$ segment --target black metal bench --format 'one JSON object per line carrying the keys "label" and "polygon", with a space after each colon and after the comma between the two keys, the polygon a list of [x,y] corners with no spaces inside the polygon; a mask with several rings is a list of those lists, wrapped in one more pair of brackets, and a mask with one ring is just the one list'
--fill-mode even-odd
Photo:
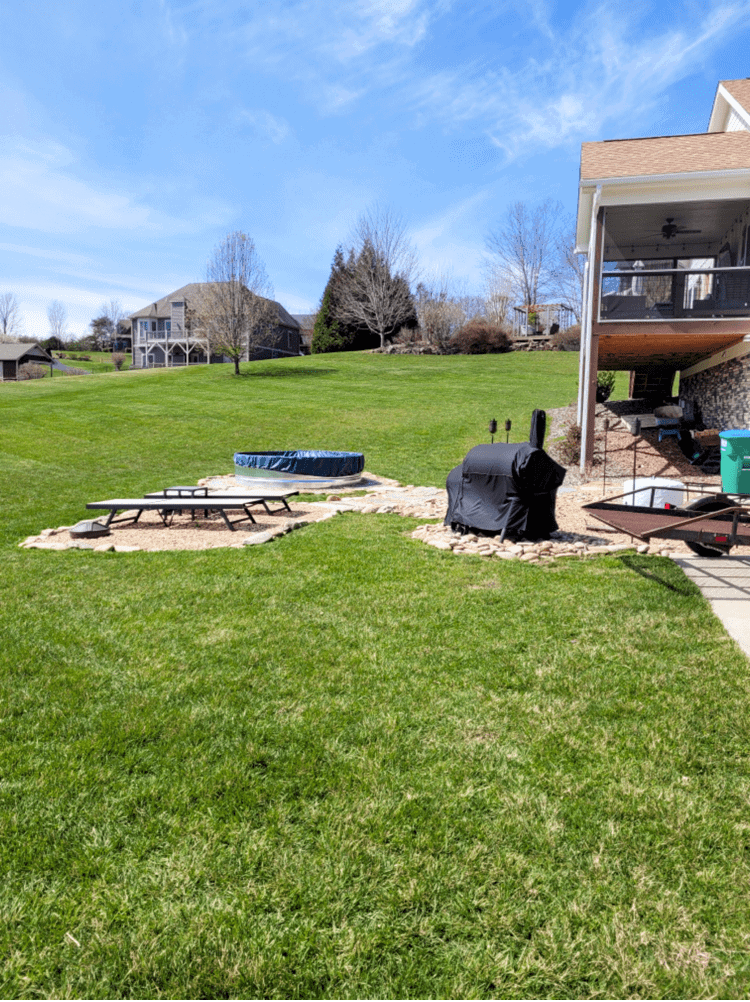
{"label": "black metal bench", "polygon": [[[291,512],[287,501],[288,497],[297,495],[297,490],[271,495],[237,497],[217,495],[208,495],[201,497],[167,496],[165,491],[139,498],[119,499],[110,499],[86,504],[86,508],[92,510],[103,510],[109,512],[104,524],[108,526],[125,522],[137,523],[143,511],[157,511],[165,526],[170,524],[175,513],[186,510],[193,513],[197,510],[214,511],[219,513],[230,530],[235,531],[235,525],[245,521],[256,523],[250,508],[262,504],[268,514],[274,514],[284,510]],[[244,510],[244,517],[230,521],[226,512]],[[130,517],[114,518],[118,511],[135,511]],[[282,502],[282,507],[272,510],[268,507],[268,502]],[[167,514],[172,514],[168,521]]]}

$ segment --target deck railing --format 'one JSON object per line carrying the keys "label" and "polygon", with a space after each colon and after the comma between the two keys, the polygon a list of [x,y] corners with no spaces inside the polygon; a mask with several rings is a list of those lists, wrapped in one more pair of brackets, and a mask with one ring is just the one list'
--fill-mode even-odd
{"label": "deck railing", "polygon": [[599,317],[600,321],[667,321],[675,319],[727,319],[750,316],[750,266],[691,269],[669,268],[636,268],[602,271]]}

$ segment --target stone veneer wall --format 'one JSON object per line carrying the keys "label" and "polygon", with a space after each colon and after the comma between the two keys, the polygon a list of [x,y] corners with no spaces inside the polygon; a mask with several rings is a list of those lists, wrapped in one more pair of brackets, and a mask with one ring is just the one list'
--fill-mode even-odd
{"label": "stone veneer wall", "polygon": [[744,356],[721,364],[680,380],[679,398],[688,400],[700,408],[705,427],[721,429],[750,429],[750,356]]}

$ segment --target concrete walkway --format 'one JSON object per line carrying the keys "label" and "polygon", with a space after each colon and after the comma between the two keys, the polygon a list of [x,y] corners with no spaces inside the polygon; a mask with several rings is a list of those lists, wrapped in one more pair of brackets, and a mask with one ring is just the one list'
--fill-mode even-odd
{"label": "concrete walkway", "polygon": [[674,560],[708,600],[714,613],[721,621],[728,633],[737,643],[746,655],[750,658],[750,558],[727,556],[715,559],[696,556],[686,557],[674,556]]}

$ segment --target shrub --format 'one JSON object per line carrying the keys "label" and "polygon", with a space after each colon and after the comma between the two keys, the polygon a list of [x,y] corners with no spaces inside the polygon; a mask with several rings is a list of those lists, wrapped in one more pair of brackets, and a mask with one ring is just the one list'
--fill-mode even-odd
{"label": "shrub", "polygon": [[557,445],[557,450],[562,463],[568,466],[574,466],[580,462],[581,448],[581,427],[577,424],[570,424],[564,437]]}
{"label": "shrub", "polygon": [[82,375],[86,375],[90,374],[89,371],[81,368],[69,367],[63,371],[63,375],[72,376]]}
{"label": "shrub", "polygon": [[511,342],[506,332],[499,327],[485,320],[477,319],[471,321],[458,330],[451,339],[450,346],[452,353],[469,354],[502,353],[511,351]]}
{"label": "shrub", "polygon": [[422,341],[422,333],[419,329],[415,329],[407,327],[402,327],[394,337],[392,343],[396,345],[413,345]]}
{"label": "shrub", "polygon": [[609,398],[614,388],[616,376],[615,371],[600,371],[597,376],[596,403],[605,403]]}
{"label": "shrub", "polygon": [[576,351],[580,350],[581,333],[581,324],[575,324],[565,330],[559,331],[552,336],[550,343],[554,349],[568,351]]}
{"label": "shrub", "polygon": [[43,378],[47,373],[47,367],[38,363],[28,362],[23,364],[19,367],[18,374],[18,379],[21,380]]}
{"label": "shrub", "polygon": [[117,372],[121,370],[126,358],[125,354],[120,352],[113,352],[111,357],[114,367]]}

